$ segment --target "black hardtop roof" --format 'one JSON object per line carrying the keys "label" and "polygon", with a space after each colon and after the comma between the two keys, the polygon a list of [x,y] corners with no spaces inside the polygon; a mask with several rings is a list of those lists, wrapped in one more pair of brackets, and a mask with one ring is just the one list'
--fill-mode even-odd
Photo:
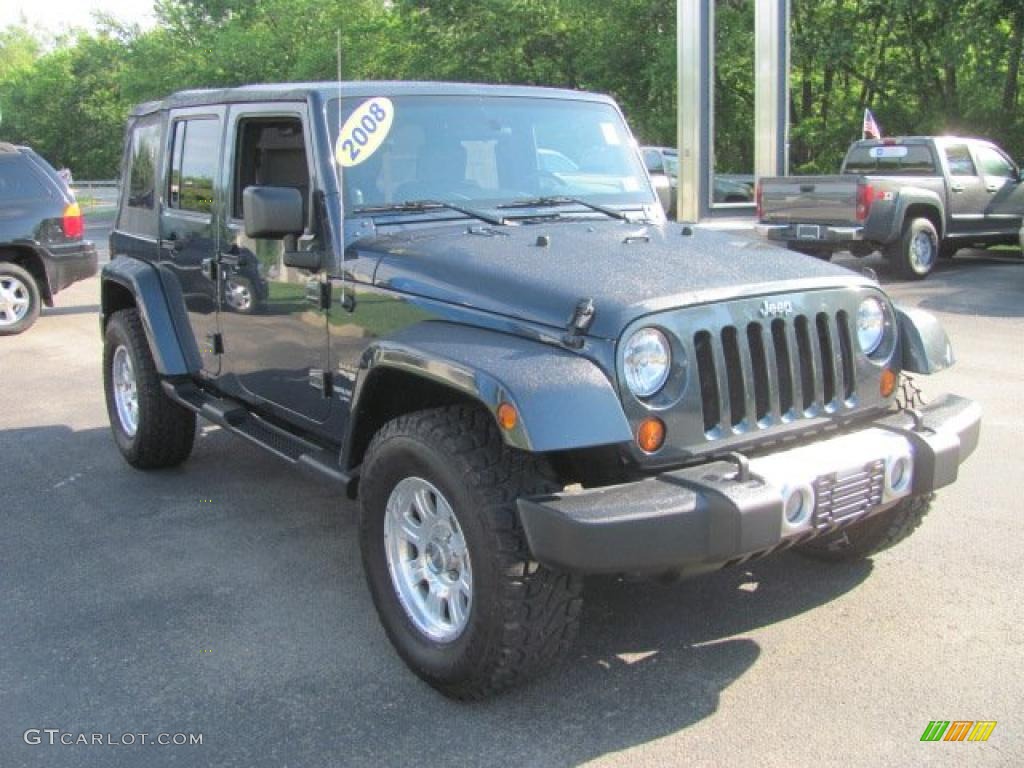
{"label": "black hardtop roof", "polygon": [[[341,97],[370,98],[377,96],[438,95],[515,97],[571,99],[612,103],[612,99],[604,95],[580,91],[533,86],[440,82],[400,81],[360,81],[340,83]],[[318,94],[322,99],[335,98],[339,92],[339,85],[336,81],[257,84],[229,88],[184,90],[174,93],[164,99],[140,104],[131,112],[134,117],[166,109],[233,103],[245,103],[279,101],[305,101],[311,94]]]}

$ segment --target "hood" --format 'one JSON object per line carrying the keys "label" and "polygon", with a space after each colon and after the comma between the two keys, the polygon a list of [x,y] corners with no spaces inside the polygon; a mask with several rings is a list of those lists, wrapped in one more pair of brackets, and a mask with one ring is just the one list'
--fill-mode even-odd
{"label": "hood", "polygon": [[668,224],[649,224],[569,218],[499,228],[467,223],[414,229],[363,239],[352,244],[362,258],[376,259],[375,284],[406,293],[564,329],[580,299],[592,299],[596,310],[589,334],[614,340],[636,318],[657,311],[740,297],[871,283],[867,278],[824,261],[736,235]]}

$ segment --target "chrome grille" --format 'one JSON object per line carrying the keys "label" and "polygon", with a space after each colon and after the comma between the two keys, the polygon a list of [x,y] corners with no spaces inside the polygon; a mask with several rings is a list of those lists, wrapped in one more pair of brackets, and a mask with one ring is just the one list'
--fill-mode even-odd
{"label": "chrome grille", "polygon": [[885,463],[882,459],[866,464],[861,471],[840,477],[835,474],[821,476],[814,483],[816,503],[811,525],[818,529],[826,529],[844,520],[868,511],[881,503],[883,494]]}
{"label": "chrome grille", "polygon": [[693,341],[701,393],[704,432],[710,439],[837,411],[857,391],[849,316],[844,309],[834,313],[799,314],[789,318],[750,322],[745,326],[727,325],[718,329],[702,329],[694,334]]}

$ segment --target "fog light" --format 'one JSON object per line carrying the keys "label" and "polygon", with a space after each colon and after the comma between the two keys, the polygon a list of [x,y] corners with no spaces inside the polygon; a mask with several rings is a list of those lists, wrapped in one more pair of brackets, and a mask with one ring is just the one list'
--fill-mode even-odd
{"label": "fog light", "polygon": [[660,449],[664,442],[666,429],[664,423],[659,419],[655,417],[650,417],[642,421],[637,431],[636,438],[638,446],[644,451],[648,453],[653,453]]}
{"label": "fog light", "polygon": [[900,456],[890,463],[888,474],[888,484],[890,492],[900,492],[904,490],[909,486],[912,475],[912,466],[909,458],[905,456]]}
{"label": "fog light", "polygon": [[814,494],[810,487],[805,485],[796,487],[790,490],[784,504],[784,513],[787,524],[794,527],[801,526],[809,520],[814,507]]}
{"label": "fog light", "polygon": [[880,383],[880,392],[883,397],[887,398],[891,396],[896,389],[898,376],[890,369],[886,368],[882,371]]}

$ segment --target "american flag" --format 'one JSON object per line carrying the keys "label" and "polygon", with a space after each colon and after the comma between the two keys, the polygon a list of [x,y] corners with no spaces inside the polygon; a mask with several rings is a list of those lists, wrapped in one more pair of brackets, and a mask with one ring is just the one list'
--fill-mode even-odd
{"label": "american flag", "polygon": [[868,139],[868,138],[881,139],[881,130],[878,124],[870,110],[866,108],[864,112],[862,130],[863,134],[863,138]]}

